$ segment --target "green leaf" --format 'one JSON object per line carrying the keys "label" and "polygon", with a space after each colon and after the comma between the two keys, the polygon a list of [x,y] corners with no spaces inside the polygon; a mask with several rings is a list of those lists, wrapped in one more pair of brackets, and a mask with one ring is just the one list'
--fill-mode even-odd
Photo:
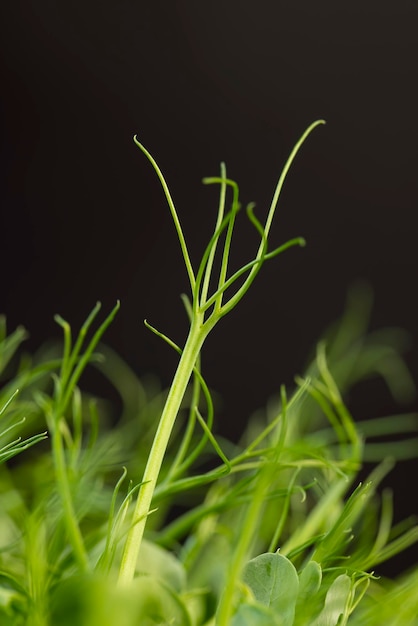
{"label": "green leaf", "polygon": [[294,619],[295,608],[299,587],[299,579],[295,568],[291,562],[284,556],[277,553],[266,553],[258,556],[248,562],[244,569],[242,577],[244,583],[246,583],[253,593],[258,603],[273,609],[275,615],[280,616],[280,623],[284,626],[291,626]]}
{"label": "green leaf", "polygon": [[137,573],[141,575],[145,574],[163,582],[174,591],[179,592],[183,591],[186,585],[186,573],[182,564],[173,554],[153,543],[147,540],[143,540],[140,551],[137,569]]}
{"label": "green leaf", "polygon": [[313,622],[312,626],[339,626],[344,624],[344,621],[340,621],[341,617],[346,617],[348,611],[346,611],[351,590],[351,579],[346,575],[344,574],[337,577],[332,584],[327,593],[324,607],[317,619]]}
{"label": "green leaf", "polygon": [[232,619],[231,626],[282,626],[282,621],[276,618],[272,610],[262,605],[254,604],[241,604],[239,607],[237,612]]}
{"label": "green leaf", "polygon": [[299,583],[298,604],[304,602],[315,594],[317,594],[320,588],[322,577],[322,571],[320,565],[314,561],[310,561],[304,568],[299,576]]}
{"label": "green leaf", "polygon": [[[185,604],[181,596],[175,593],[158,580],[147,576],[136,578],[131,590],[125,590],[120,594],[121,599],[126,592],[126,601],[121,604],[121,615],[125,610],[127,621],[135,614],[136,618],[132,620],[131,625],[152,626],[156,625],[165,626],[191,626],[190,618]],[[135,595],[136,611],[132,610],[127,610],[123,607],[129,606],[129,601],[133,604],[131,599],[131,595]]]}
{"label": "green leaf", "polygon": [[309,561],[299,575],[299,591],[297,599],[295,621],[293,626],[305,626],[312,617],[318,614],[322,607],[320,590],[322,579],[322,571],[320,565],[315,561]]}
{"label": "green leaf", "polygon": [[119,589],[112,580],[105,577],[88,575],[78,576],[67,579],[57,585],[52,594],[51,605],[51,624],[62,626],[157,626],[191,626],[190,618],[185,604],[181,596],[170,589],[160,581],[148,576],[141,576],[135,579],[129,588]]}

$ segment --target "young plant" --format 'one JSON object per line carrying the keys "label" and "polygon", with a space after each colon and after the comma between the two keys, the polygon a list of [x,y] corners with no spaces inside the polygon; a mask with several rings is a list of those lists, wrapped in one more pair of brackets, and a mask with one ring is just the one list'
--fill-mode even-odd
{"label": "young plant", "polygon": [[[255,258],[228,277],[228,263],[235,220],[239,207],[238,187],[235,182],[227,178],[225,165],[221,164],[221,176],[203,179],[206,184],[220,184],[220,196],[217,220],[214,233],[208,244],[196,273],[193,269],[183,231],[168,187],[160,168],[145,147],[135,137],[134,141],[150,161],[160,180],[168,203],[178,236],[190,284],[192,298],[190,302],[185,298],[185,304],[190,320],[190,329],[180,359],[157,429],[139,491],[131,528],[128,533],[120,571],[120,583],[129,583],[133,578],[146,522],[149,513],[154,492],[171,433],[182,402],[197,362],[204,341],[220,319],[233,309],[248,290],[266,260],[274,257],[294,245],[304,245],[304,240],[300,237],[292,240],[270,251],[268,249],[268,237],[281,191],[287,174],[297,153],[307,137],[324,120],[318,120],[309,126],[294,147],[284,167],[276,187],[264,227],[254,215],[254,205],[247,205],[247,216],[260,235],[260,244]],[[218,244],[223,234],[224,236],[219,275],[214,292],[210,295],[209,290],[213,282],[212,271]],[[245,276],[245,280],[232,296],[225,300],[225,293],[241,276]],[[226,192],[227,186],[231,187],[233,196],[231,209],[225,214]]]}

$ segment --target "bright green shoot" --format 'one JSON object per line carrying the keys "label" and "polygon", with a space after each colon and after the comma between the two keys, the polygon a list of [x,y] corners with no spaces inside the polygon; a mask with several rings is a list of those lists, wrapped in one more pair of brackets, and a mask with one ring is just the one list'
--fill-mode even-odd
{"label": "bright green shoot", "polygon": [[[154,492],[171,433],[189,382],[194,372],[203,343],[218,321],[235,307],[248,290],[265,261],[296,245],[304,246],[303,238],[295,238],[280,246],[268,251],[268,237],[284,182],[288,172],[300,148],[308,136],[324,120],[318,120],[309,126],[294,146],[280,175],[264,225],[255,217],[253,204],[247,205],[247,216],[261,238],[256,256],[232,275],[228,276],[228,265],[236,216],[239,210],[239,191],[236,183],[227,178],[225,164],[221,165],[221,176],[203,179],[205,184],[220,184],[220,195],[218,213],[214,233],[209,242],[196,273],[194,271],[179,218],[167,184],[161,171],[155,160],[135,136],[134,141],[151,163],[162,185],[174,222],[190,284],[192,299],[186,306],[190,319],[190,328],[156,432],[140,487],[131,525],[127,535],[119,575],[120,584],[129,584],[133,579],[142,539]],[[223,243],[223,248],[220,254],[219,278],[213,277],[214,263],[218,245]],[[234,294],[224,301],[225,293],[240,277],[245,277],[241,285]],[[229,212],[225,210],[228,187],[232,192],[232,204]],[[215,291],[210,295],[210,286],[216,283]]]}
{"label": "bright green shoot", "polygon": [[[64,435],[67,434],[67,444],[73,457],[80,453],[82,444],[80,412],[77,408],[78,397],[76,385],[86,365],[92,358],[93,352],[105,331],[115,316],[119,308],[119,301],[89,342],[83,353],[81,353],[87,334],[101,307],[100,303],[97,304],[83,325],[75,343],[73,347],[70,325],[60,316],[55,316],[55,321],[62,327],[64,334],[64,352],[61,367],[60,376],[54,375],[54,394],[53,399],[47,399],[39,395],[38,400],[44,410],[52,440],[52,450],[57,486],[64,512],[64,516],[67,533],[74,552],[77,563],[82,572],[88,569],[88,558],[78,520],[74,508],[73,500],[69,477],[68,462],[65,452]],[[74,436],[70,437],[65,415],[72,400],[75,418],[74,423]]]}

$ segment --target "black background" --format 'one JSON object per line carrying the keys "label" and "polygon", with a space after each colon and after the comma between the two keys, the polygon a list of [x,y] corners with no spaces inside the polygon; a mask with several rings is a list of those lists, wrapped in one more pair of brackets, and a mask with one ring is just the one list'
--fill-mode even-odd
{"label": "black background", "polygon": [[[178,295],[187,289],[187,278],[169,212],[154,171],[131,140],[135,132],[161,165],[170,187],[196,262],[216,219],[216,191],[201,185],[202,176],[219,174],[219,161],[226,160],[229,176],[240,182],[242,202],[256,201],[261,213],[268,204],[277,178],[294,142],[313,119],[324,118],[328,124],[317,129],[304,146],[286,183],[272,237],[274,245],[299,234],[307,238],[307,248],[292,250],[264,267],[247,298],[210,336],[203,357],[203,369],[210,386],[223,396],[218,412],[218,428],[230,436],[240,432],[248,416],[299,371],[323,329],[341,314],[348,286],[359,277],[368,280],[376,296],[371,328],[399,325],[411,333],[411,349],[407,356],[415,381],[418,377],[416,268],[418,257],[416,242],[418,105],[417,34],[418,6],[415,0],[354,2],[268,1],[132,1],[17,0],[2,2],[2,37],[1,268],[0,309],[8,315],[10,329],[21,323],[31,331],[31,349],[59,331],[52,319],[56,311],[77,327],[99,299],[107,312],[119,298],[123,306],[106,339],[139,373],[152,371],[167,385],[175,369],[176,355],[141,324],[144,318],[181,344],[186,334],[186,318]],[[387,482],[397,487],[396,518],[416,512],[416,491],[409,491],[417,463],[408,461]],[[396,408],[383,386],[367,392],[352,409],[359,418],[392,413]],[[250,258],[255,241],[243,226],[233,262]]]}

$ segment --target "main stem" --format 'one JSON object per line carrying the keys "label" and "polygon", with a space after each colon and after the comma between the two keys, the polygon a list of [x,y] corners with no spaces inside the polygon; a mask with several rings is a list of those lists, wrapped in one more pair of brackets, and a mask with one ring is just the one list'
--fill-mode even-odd
{"label": "main stem", "polygon": [[203,318],[197,322],[192,323],[187,340],[182,353],[156,432],[148,459],[134,512],[132,524],[127,536],[119,573],[119,584],[130,584],[133,578],[143,535],[153,495],[172,429],[203,343],[210,329],[203,326]]}

